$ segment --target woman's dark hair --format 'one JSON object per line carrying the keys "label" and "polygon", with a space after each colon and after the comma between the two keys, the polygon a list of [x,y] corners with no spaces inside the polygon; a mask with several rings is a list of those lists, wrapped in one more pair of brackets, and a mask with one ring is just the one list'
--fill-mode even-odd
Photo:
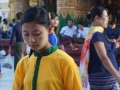
{"label": "woman's dark hair", "polygon": [[32,22],[45,26],[47,29],[49,27],[50,23],[49,24],[48,14],[46,10],[44,8],[35,6],[36,7],[31,7],[27,9],[24,13],[22,17],[21,24],[24,25],[22,24]]}
{"label": "woman's dark hair", "polygon": [[12,22],[15,23],[15,19],[12,19]]}
{"label": "woman's dark hair", "polygon": [[[58,17],[58,15],[56,13],[52,12],[49,14],[51,15],[51,19],[55,19],[53,18]],[[57,28],[56,26],[54,30],[56,35],[58,36],[58,25]]]}
{"label": "woman's dark hair", "polygon": [[56,13],[52,12],[49,14],[51,15],[51,19],[55,19],[53,18],[58,17],[58,15]]}
{"label": "woman's dark hair", "polygon": [[[49,20],[47,11],[42,7],[38,6],[40,7],[36,6],[35,7],[31,7],[26,10],[22,16],[21,25],[25,24],[23,23],[28,23],[33,22],[37,24],[43,25],[44,27],[49,28],[50,23]],[[34,50],[31,49],[29,56],[30,57],[34,51]]]}
{"label": "woman's dark hair", "polygon": [[102,16],[103,12],[103,11],[106,9],[100,6],[96,6],[94,7],[93,7],[89,13],[87,15],[87,19],[92,20],[90,21],[94,21],[96,15],[100,17]]}
{"label": "woman's dark hair", "polygon": [[82,21],[80,21],[76,24],[84,25]]}
{"label": "woman's dark hair", "polygon": [[48,13],[49,11],[48,10],[48,6],[44,5],[43,6],[39,6],[43,8],[47,11]]}
{"label": "woman's dark hair", "polygon": [[8,24],[7,19],[3,19],[3,23],[7,25]]}

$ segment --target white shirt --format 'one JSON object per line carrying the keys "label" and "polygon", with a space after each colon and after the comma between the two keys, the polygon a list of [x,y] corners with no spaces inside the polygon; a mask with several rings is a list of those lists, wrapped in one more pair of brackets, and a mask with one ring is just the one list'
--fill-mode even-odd
{"label": "white shirt", "polygon": [[83,30],[79,29],[78,30],[80,34],[81,38],[86,38],[87,34],[88,34],[89,28],[85,27],[83,27]]}
{"label": "white shirt", "polygon": [[67,26],[63,27],[60,32],[60,34],[65,34],[63,35],[70,36],[72,39],[73,37],[73,36],[77,29],[77,27],[73,25],[72,28],[70,28]]}

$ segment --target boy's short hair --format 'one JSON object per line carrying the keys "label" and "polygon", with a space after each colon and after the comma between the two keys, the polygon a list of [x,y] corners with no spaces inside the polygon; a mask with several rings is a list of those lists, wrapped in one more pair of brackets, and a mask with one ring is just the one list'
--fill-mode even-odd
{"label": "boy's short hair", "polygon": [[84,25],[82,21],[80,21],[76,24]]}

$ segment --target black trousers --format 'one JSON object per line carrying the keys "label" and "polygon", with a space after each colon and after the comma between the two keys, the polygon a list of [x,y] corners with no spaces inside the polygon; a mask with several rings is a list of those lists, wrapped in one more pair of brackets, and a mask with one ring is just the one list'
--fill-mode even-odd
{"label": "black trousers", "polygon": [[73,39],[74,43],[79,44],[84,44],[85,38],[75,38]]}

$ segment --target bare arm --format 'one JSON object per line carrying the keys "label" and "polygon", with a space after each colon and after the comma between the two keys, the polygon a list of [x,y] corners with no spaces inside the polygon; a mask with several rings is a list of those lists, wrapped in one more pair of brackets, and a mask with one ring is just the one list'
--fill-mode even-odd
{"label": "bare arm", "polygon": [[26,44],[24,42],[22,49],[22,56],[20,57],[24,57],[24,54],[26,50]]}
{"label": "bare arm", "polygon": [[120,35],[117,40],[115,41],[120,41]]}
{"label": "bare arm", "polygon": [[116,78],[120,86],[120,76],[118,72],[114,67],[107,55],[107,53],[103,42],[99,41],[98,41],[94,43],[95,48],[98,55],[102,63],[107,70]]}
{"label": "bare arm", "polygon": [[105,35],[106,39],[110,42],[112,42],[112,39],[109,39],[107,35]]}
{"label": "bare arm", "polygon": [[65,31],[64,28],[65,27],[63,27],[60,32],[60,35],[63,36]]}

